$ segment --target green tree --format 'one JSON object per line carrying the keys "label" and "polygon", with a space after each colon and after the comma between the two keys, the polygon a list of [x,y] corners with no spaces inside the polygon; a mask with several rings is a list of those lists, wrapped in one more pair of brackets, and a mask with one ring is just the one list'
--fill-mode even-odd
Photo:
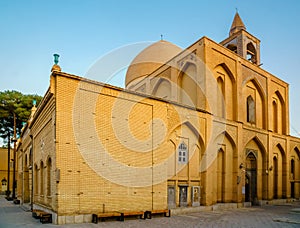
{"label": "green tree", "polygon": [[12,91],[7,90],[7,91],[0,92],[0,137],[3,138],[4,144],[8,144],[8,134],[11,138],[14,134],[14,115],[16,122],[16,132],[17,136],[19,136],[24,123],[26,123],[31,113],[31,109],[33,105],[33,100],[36,100],[37,105],[41,101],[42,97],[38,95],[25,95],[17,91],[12,90]]}

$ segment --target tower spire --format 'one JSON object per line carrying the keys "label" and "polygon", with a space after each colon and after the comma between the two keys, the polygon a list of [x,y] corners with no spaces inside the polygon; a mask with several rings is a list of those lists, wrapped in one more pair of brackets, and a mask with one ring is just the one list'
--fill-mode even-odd
{"label": "tower spire", "polygon": [[229,34],[230,36],[237,32],[241,30],[246,30],[246,28],[236,9],[236,13],[233,20]]}

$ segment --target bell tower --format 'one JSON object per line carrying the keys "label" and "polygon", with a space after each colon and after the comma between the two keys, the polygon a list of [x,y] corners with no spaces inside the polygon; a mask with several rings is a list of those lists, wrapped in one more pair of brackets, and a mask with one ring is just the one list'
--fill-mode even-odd
{"label": "bell tower", "polygon": [[257,65],[260,65],[260,40],[251,34],[246,31],[246,28],[243,22],[238,13],[239,12],[236,12],[230,29],[229,36],[227,39],[223,40],[220,44],[234,52],[240,56]]}

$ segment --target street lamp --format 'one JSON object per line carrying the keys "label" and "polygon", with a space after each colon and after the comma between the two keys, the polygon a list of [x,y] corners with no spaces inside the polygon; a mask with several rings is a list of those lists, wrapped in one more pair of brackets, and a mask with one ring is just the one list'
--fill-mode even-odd
{"label": "street lamp", "polygon": [[[17,140],[15,136],[12,139],[13,144],[14,142],[14,151],[13,149],[14,153],[13,166],[13,186],[12,197],[13,199],[17,198],[15,196],[16,180],[15,174],[16,170],[16,144]],[[14,132],[15,130],[15,123],[14,125]]]}
{"label": "street lamp", "polygon": [[7,186],[6,195],[7,195],[6,199],[9,200],[10,198],[10,132],[8,129],[8,166],[7,171],[8,169],[7,174]]}

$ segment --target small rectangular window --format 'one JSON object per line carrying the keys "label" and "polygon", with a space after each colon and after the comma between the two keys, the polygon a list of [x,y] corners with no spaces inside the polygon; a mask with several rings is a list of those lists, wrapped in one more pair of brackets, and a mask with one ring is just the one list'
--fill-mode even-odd
{"label": "small rectangular window", "polygon": [[181,163],[186,163],[188,160],[188,152],[187,148],[188,148],[184,142],[183,142],[179,145],[178,150],[178,162]]}

